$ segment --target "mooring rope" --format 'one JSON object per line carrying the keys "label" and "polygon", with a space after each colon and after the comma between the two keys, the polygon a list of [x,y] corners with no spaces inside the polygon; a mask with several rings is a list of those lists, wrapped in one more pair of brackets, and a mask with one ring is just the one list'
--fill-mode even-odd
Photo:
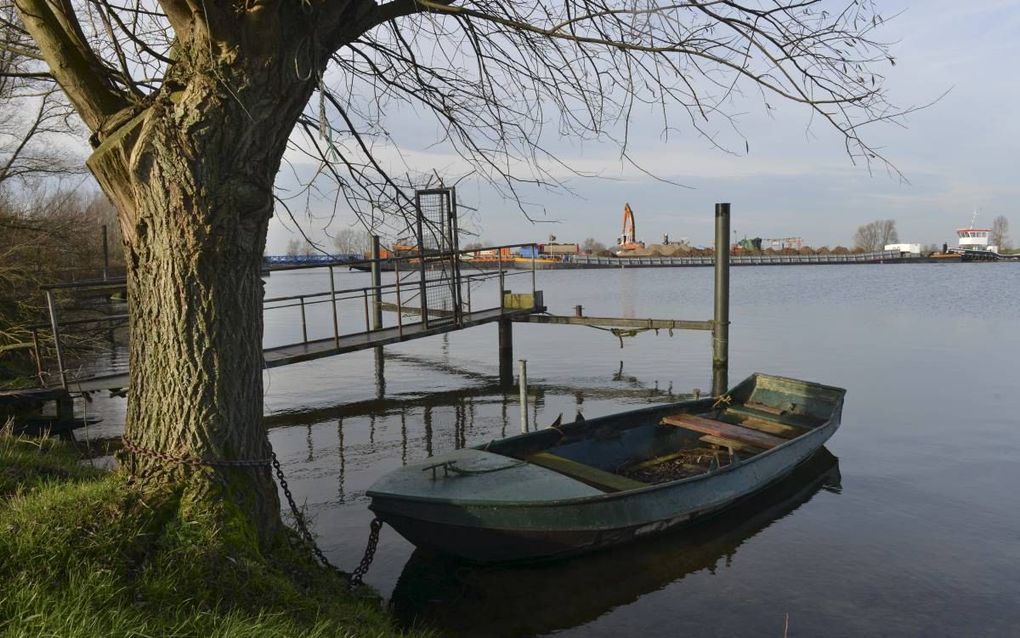
{"label": "mooring rope", "polygon": [[609,332],[619,339],[620,345],[620,349],[624,347],[623,337],[633,337],[639,334],[654,329],[652,328],[637,328],[633,329],[617,328],[608,328],[600,326],[588,325],[587,327],[598,330]]}

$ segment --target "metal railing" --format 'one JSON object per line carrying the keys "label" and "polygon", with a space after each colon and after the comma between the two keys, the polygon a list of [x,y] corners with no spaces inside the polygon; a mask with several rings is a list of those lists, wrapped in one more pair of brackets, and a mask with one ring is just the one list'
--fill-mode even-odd
{"label": "metal railing", "polygon": [[[328,291],[315,292],[269,298],[264,301],[263,312],[296,308],[301,328],[301,345],[331,337],[336,341],[345,335],[369,333],[379,329],[373,326],[374,304],[379,304],[382,311],[395,313],[397,333],[402,337],[404,328],[414,323],[427,323],[439,319],[459,325],[462,319],[473,312],[500,308],[504,295],[506,277],[527,276],[527,271],[511,272],[499,270],[462,275],[460,279],[465,293],[465,307],[458,316],[453,308],[431,308],[421,305],[422,297],[421,287],[446,286],[448,280],[440,278],[415,279],[411,282],[401,279],[402,271],[395,270],[394,282],[389,283],[341,289],[332,288]],[[309,335],[309,310],[327,303],[332,323],[332,333],[327,336]],[[493,305],[475,309],[471,289],[484,282],[498,280],[498,297]],[[358,330],[345,330],[356,315]],[[418,321],[407,322],[406,317],[419,317]],[[418,271],[407,271],[414,275]],[[342,309],[346,304],[347,312]]]}
{"label": "metal railing", "polygon": [[[512,244],[473,250],[464,250],[422,255],[416,252],[346,262],[341,266],[368,266],[376,270],[372,285],[338,289],[334,270],[339,264],[312,261],[286,266],[286,271],[313,268],[328,268],[330,290],[270,298],[263,300],[263,312],[297,308],[301,329],[301,341],[280,346],[304,344],[330,337],[338,347],[340,338],[385,329],[384,322],[372,320],[386,311],[394,311],[398,335],[403,339],[405,326],[421,323],[428,329],[430,322],[450,323],[454,328],[461,327],[464,315],[473,313],[472,288],[490,280],[498,280],[498,300],[485,310],[502,308],[507,277],[528,275],[526,271],[508,272],[502,256],[504,249],[532,247],[536,244]],[[130,316],[125,313],[85,318],[63,319],[55,295],[56,291],[93,292],[125,289],[126,278],[57,284],[41,287],[47,298],[49,319],[48,323],[29,326],[33,335],[32,349],[41,383],[46,384],[47,373],[42,352],[43,333],[48,331],[57,365],[56,373],[65,388],[68,384],[65,350],[61,334],[64,327],[126,323]],[[457,272],[455,301],[457,305],[451,308],[429,308],[427,291],[434,286],[450,286],[450,278],[428,277],[430,261],[456,258],[479,251],[495,251],[499,256],[495,261],[495,270],[485,269],[489,262],[465,261],[460,265],[477,268],[479,272],[465,275]],[[329,319],[332,325],[331,336],[316,337],[309,333],[309,308],[329,303]],[[342,311],[341,305],[357,304],[357,315],[363,317],[364,330],[344,331],[352,316],[352,310]],[[393,282],[383,284],[378,274],[381,270],[393,271]],[[531,279],[533,296],[536,284],[535,259],[532,255]],[[420,321],[405,322],[405,317],[418,316]]]}
{"label": "metal railing", "polygon": [[344,264],[354,262],[364,258],[364,255],[356,253],[344,253],[342,254],[324,254],[302,255],[267,255],[263,257],[263,265],[267,266],[276,265],[295,265],[314,264],[318,265],[331,264]]}
{"label": "metal railing", "polygon": [[[899,251],[877,251],[863,253],[797,255],[730,255],[729,260],[732,265],[765,265],[798,264],[856,263],[873,263],[919,257],[915,255],[903,254]],[[605,257],[574,255],[564,256],[564,262],[577,265],[626,267],[643,266],[712,266],[715,260],[715,256],[687,256],[667,257],[663,256]]]}

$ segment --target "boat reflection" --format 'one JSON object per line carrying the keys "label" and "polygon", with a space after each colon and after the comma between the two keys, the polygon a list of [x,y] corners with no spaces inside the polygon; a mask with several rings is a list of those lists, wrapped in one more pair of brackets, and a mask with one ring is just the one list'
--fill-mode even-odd
{"label": "boat reflection", "polygon": [[[840,491],[839,460],[824,447],[780,482],[703,523],[611,551],[556,563],[514,567],[476,566],[418,550],[408,560],[391,596],[391,607],[403,625],[432,627],[441,635],[527,636],[578,626],[700,570],[714,570],[720,561],[728,562],[743,543],[810,500],[819,490]],[[570,592],[569,604],[541,604],[541,601],[564,600],[564,592]],[[611,576],[613,586],[606,586],[607,576]]]}

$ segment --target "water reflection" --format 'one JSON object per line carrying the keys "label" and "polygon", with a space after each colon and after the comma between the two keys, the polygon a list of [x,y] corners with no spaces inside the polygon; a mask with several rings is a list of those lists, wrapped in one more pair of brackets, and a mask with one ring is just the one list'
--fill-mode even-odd
{"label": "water reflection", "polygon": [[[462,370],[463,375],[476,378],[481,384],[424,394],[384,396],[358,401],[350,401],[334,405],[295,408],[264,416],[264,420],[268,427],[279,427],[317,423],[343,418],[401,413],[419,407],[429,413],[426,418],[431,419],[431,408],[469,405],[470,413],[461,418],[469,427],[475,425],[474,402],[480,400],[486,402],[498,401],[502,407],[501,418],[503,425],[502,435],[506,437],[509,420],[508,406],[513,406],[517,400],[516,392],[508,393],[500,386],[497,378]],[[540,413],[545,407],[549,397],[572,396],[579,413],[586,400],[641,402],[676,402],[690,399],[693,395],[685,393],[675,393],[671,384],[665,389],[660,388],[657,381],[650,387],[633,377],[628,377],[617,371],[609,377],[613,382],[625,381],[627,387],[585,387],[539,382],[529,384],[529,394],[532,422],[536,422]],[[447,372],[456,368],[438,365],[434,360],[415,357],[416,360]],[[405,362],[411,358],[387,354],[385,358]]]}
{"label": "water reflection", "polygon": [[391,606],[405,625],[426,625],[445,635],[518,636],[543,634],[588,623],[614,608],[627,604],[699,570],[714,572],[721,562],[726,566],[743,543],[810,500],[820,489],[840,490],[839,460],[823,448],[784,480],[702,524],[622,548],[560,563],[515,567],[476,566],[417,550],[406,564],[392,593]]}

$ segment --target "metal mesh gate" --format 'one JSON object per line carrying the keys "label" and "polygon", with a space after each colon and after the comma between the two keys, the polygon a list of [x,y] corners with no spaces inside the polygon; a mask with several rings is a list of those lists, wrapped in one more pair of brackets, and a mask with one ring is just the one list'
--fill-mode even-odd
{"label": "metal mesh gate", "polygon": [[420,292],[423,322],[427,325],[448,322],[460,323],[461,317],[460,267],[455,188],[417,190],[415,199],[417,214],[417,238],[421,284]]}

